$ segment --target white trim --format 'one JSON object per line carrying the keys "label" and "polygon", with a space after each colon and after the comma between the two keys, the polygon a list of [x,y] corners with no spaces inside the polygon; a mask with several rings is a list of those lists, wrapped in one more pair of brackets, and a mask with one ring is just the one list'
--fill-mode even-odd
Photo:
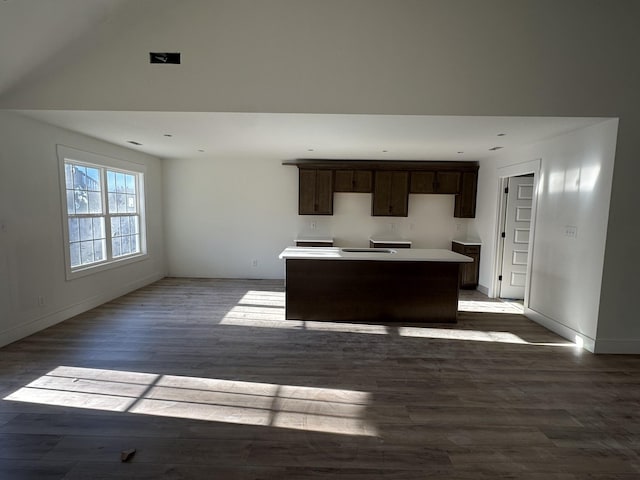
{"label": "white trim", "polygon": [[489,288],[483,285],[479,284],[478,283],[477,290],[480,292],[489,297]]}
{"label": "white trim", "polygon": [[[61,220],[64,244],[65,274],[68,281],[114,268],[145,260],[148,258],[147,242],[146,234],[147,230],[145,187],[146,165],[84,151],[58,144],[56,147],[59,165],[59,181],[61,192],[60,196],[61,204]],[[97,263],[71,269],[71,263],[69,245],[69,233],[67,209],[65,167],[65,161],[74,162],[94,166],[101,169],[105,176],[107,169],[136,174],[137,186],[138,210],[137,214],[140,219],[139,231],[140,241],[140,253],[120,258],[113,258]],[[108,220],[110,216],[104,213],[107,259],[112,257],[110,226]],[[106,186],[106,177],[101,180],[102,199],[105,212],[108,208]]]}
{"label": "white trim", "polygon": [[[497,168],[497,175],[501,186],[505,181],[509,177],[525,175],[533,173],[534,179],[529,242],[528,248],[529,252],[528,256],[525,282],[524,305],[526,310],[529,305],[529,297],[531,286],[532,263],[534,255],[535,237],[535,229],[537,214],[537,207],[538,191],[540,183],[540,174],[542,158],[532,160]],[[502,255],[502,242],[496,242],[495,259],[493,275],[493,288],[492,297],[497,297],[499,291],[498,276],[501,269]],[[505,207],[504,187],[498,191],[497,206],[497,227],[496,238],[501,239],[502,225],[500,216]]]}
{"label": "white trim", "polygon": [[51,312],[27,322],[12,327],[0,333],[0,347],[4,346],[59,323],[79,314],[83,313],[107,302],[157,281],[165,277],[165,273],[155,273],[139,280],[123,285],[107,293],[103,293],[88,298],[57,311]]}
{"label": "white trim", "polygon": [[576,343],[581,342],[583,348],[592,353],[595,353],[595,341],[594,339],[572,329],[544,315],[525,306],[524,314],[527,318],[570,341]]}

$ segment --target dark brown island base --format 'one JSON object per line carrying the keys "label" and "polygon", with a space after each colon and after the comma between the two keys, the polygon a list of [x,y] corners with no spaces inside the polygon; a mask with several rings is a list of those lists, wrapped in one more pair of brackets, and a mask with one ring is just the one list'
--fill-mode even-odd
{"label": "dark brown island base", "polygon": [[474,261],[470,257],[442,249],[397,249],[328,247],[324,248],[289,247],[281,253],[280,258],[285,259],[286,279],[286,319],[325,321],[382,322],[446,322],[453,323],[457,321],[460,264]]}

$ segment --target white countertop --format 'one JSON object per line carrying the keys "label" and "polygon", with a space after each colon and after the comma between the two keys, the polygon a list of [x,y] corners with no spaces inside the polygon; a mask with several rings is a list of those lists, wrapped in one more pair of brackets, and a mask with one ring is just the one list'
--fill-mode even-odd
{"label": "white countertop", "polygon": [[369,240],[374,243],[386,243],[407,244],[412,244],[412,241],[408,240],[388,237],[370,237]]}
{"label": "white countertop", "polygon": [[303,242],[307,242],[328,243],[333,243],[334,239],[335,238],[321,235],[317,235],[315,236],[299,236],[294,239],[297,243],[298,241]]}
{"label": "white countertop", "polygon": [[411,249],[401,248],[397,249],[377,248],[356,248],[324,247],[287,247],[278,257],[282,259],[347,260],[403,261],[453,262],[462,263],[473,262],[473,258],[444,249]]}

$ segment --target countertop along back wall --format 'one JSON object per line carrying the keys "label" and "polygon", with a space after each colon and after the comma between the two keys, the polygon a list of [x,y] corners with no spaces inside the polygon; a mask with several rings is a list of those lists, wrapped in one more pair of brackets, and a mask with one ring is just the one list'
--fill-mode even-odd
{"label": "countertop along back wall", "polygon": [[[455,236],[464,236],[467,220],[453,218],[454,197],[450,195],[410,195],[408,217],[371,217],[371,194],[334,194],[334,216],[298,216],[298,168],[284,165],[281,158],[213,158],[204,155],[200,158],[182,159],[167,159],[163,160],[165,235],[169,274],[175,276],[229,278],[284,278],[284,262],[277,257],[285,247],[292,245],[296,235],[330,235],[341,246],[368,246],[369,236],[379,234],[403,237],[413,241],[415,247],[450,248],[450,240]],[[316,228],[310,229],[311,222],[315,222]]]}

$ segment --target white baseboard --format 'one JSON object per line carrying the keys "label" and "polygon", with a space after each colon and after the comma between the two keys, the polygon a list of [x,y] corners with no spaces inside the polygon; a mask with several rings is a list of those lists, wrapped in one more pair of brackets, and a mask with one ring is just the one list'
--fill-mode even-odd
{"label": "white baseboard", "polygon": [[595,341],[594,339],[572,329],[540,313],[525,307],[524,315],[533,321],[561,336],[571,342],[577,343],[581,342],[584,349],[588,350],[590,352],[595,353]]}
{"label": "white baseboard", "polygon": [[477,286],[477,290],[487,296],[489,296],[489,288],[484,286],[485,285],[478,284]]}
{"label": "white baseboard", "polygon": [[121,285],[107,293],[102,293],[86,299],[58,310],[16,326],[10,328],[0,333],[0,347],[4,346],[26,337],[89,310],[144,286],[148,285],[165,277],[164,273],[157,273],[127,284]]}

